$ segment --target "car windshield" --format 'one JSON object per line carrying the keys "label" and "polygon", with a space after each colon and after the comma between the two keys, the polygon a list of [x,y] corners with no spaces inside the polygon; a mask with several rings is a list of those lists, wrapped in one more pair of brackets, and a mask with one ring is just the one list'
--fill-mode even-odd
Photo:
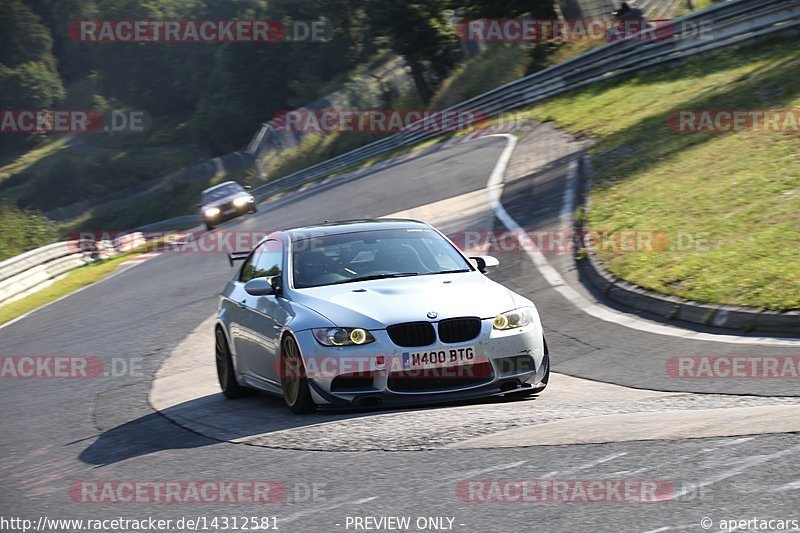
{"label": "car windshield", "polygon": [[218,200],[236,193],[244,191],[244,188],[240,185],[236,183],[231,183],[229,184],[225,184],[203,193],[203,203],[207,203]]}
{"label": "car windshield", "polygon": [[294,288],[305,288],[375,279],[472,271],[472,267],[452,245],[434,230],[425,228],[408,228],[365,231],[342,234],[316,236],[293,241],[292,263]]}

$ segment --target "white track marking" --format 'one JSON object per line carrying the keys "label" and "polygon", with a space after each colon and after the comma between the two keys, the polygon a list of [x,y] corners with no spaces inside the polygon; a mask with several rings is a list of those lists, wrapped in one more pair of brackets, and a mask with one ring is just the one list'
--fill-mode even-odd
{"label": "white track marking", "polygon": [[800,490],[800,480],[796,480],[798,481],[791,482],[776,488],[770,492],[780,492],[792,490]]}
{"label": "white track marking", "polygon": [[445,476],[440,479],[446,482],[436,486],[441,486],[446,485],[453,481],[461,480],[470,478],[487,473],[517,468],[519,468],[528,461],[526,460],[516,462],[498,465],[481,469],[472,470],[465,472],[461,472],[453,476]]}
{"label": "white track marking", "polygon": [[585,464],[569,468],[561,471],[551,472],[539,477],[542,479],[548,479],[558,475],[564,476],[573,474],[582,470],[588,469],[611,461],[623,456],[627,455],[627,452],[621,452],[600,458]]}
{"label": "white track marking", "polygon": [[629,477],[648,471],[652,469],[652,467],[644,467],[634,470],[625,470],[613,472],[609,474],[609,477],[620,476],[624,475]]}
{"label": "white track marking", "polygon": [[[524,230],[507,212],[501,202],[504,174],[517,143],[517,138],[509,134],[495,134],[486,137],[504,137],[509,141],[493,169],[485,189],[495,215],[507,229],[511,231],[545,280],[558,292],[576,307],[593,317],[629,328],[650,333],[685,338],[695,340],[742,344],[777,346],[800,346],[800,340],[765,337],[747,337],[734,335],[705,333],[656,323],[620,313],[589,301],[566,283],[560,274],[549,262],[533,241]],[[565,195],[568,200],[575,195]]]}
{"label": "white track marking", "polygon": [[695,491],[700,488],[708,486],[745,472],[749,472],[753,471],[755,467],[789,454],[800,452],[800,444],[774,453],[766,455],[760,455],[743,459],[739,465],[712,476],[700,482],[692,484],[690,488],[686,488],[680,491],[666,497],[661,501],[678,499],[688,494],[690,490]]}
{"label": "white track marking", "polygon": [[569,163],[563,197],[562,207],[559,218],[562,230],[570,227],[573,213],[576,193],[575,182],[577,181],[578,169],[578,161],[574,160]]}
{"label": "white track marking", "polygon": [[719,444],[718,446],[723,447],[741,444],[749,441],[754,440],[755,437],[742,437],[744,438],[740,438],[732,440],[727,441]]}
{"label": "white track marking", "polygon": [[348,501],[326,507],[320,508],[309,509],[295,513],[284,518],[277,519],[279,523],[286,523],[291,522],[308,515],[325,512],[348,505],[359,505],[378,499],[377,495],[353,501]]}

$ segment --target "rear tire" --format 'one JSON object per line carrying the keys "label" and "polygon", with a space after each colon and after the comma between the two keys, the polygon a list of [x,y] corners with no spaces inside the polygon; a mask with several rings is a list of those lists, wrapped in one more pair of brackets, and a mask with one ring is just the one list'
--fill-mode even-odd
{"label": "rear tire", "polygon": [[300,350],[292,336],[286,334],[281,343],[281,382],[284,400],[290,411],[295,414],[304,414],[312,412],[316,409],[316,405],[312,399]]}
{"label": "rear tire", "polygon": [[235,399],[250,395],[252,393],[251,389],[239,385],[236,379],[231,356],[227,341],[221,328],[217,327],[215,330],[215,356],[218,380],[224,396],[229,399]]}

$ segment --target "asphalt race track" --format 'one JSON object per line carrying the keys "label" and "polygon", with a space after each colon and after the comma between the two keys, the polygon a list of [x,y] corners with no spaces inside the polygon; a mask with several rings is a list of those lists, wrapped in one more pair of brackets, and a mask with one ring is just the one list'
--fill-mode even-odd
{"label": "asphalt race track", "polygon": [[[525,252],[490,250],[502,263],[491,277],[534,300],[542,317],[556,375],[541,397],[520,402],[501,399],[407,410],[321,412],[305,417],[291,416],[278,399],[264,396],[225,402],[215,388],[209,320],[215,311],[219,291],[232,272],[223,253],[164,253],[0,329],[0,355],[93,355],[105,361],[134,361],[142,369],[84,379],[3,379],[0,395],[3,413],[0,503],[5,515],[60,518],[275,516],[281,531],[353,531],[353,517],[447,517],[453,531],[663,531],[702,530],[701,519],[710,518],[715,532],[721,519],[799,519],[800,406],[798,380],[680,379],[668,372],[668,361],[679,356],[742,355],[795,355],[800,353],[800,340],[747,337],[724,331],[669,328],[620,310],[604,310],[609,319],[597,318],[598,302],[578,284],[570,254],[546,252],[543,257],[566,285],[594,307],[581,308],[562,294]],[[505,230],[485,189],[509,143],[505,137],[491,137],[460,144],[353,181],[314,188],[262,207],[258,214],[224,224],[217,231],[269,231],[328,220],[401,215],[427,219],[450,235],[464,230]],[[582,145],[545,128],[527,137],[546,148],[537,152],[522,140],[512,156],[499,203],[526,230],[564,228],[563,206],[575,184],[571,174]],[[286,486],[286,499],[271,504],[86,503],[73,489],[83,481],[270,480]],[[647,480],[668,488],[653,502],[467,502],[460,481],[525,480]]]}

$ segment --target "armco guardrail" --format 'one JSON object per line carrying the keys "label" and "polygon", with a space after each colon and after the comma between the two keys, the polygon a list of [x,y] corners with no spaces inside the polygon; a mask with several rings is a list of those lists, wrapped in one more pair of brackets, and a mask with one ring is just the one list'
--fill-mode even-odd
{"label": "armco guardrail", "polygon": [[[797,29],[800,25],[800,3],[796,0],[730,0],[707,9],[675,19],[655,29],[660,39],[648,41],[636,35],[600,47],[569,60],[502,86],[443,110],[449,112],[476,110],[487,116],[497,116],[588,85],[706,52],[732,46],[773,33]],[[412,124],[404,130],[364,146],[257,187],[253,192],[259,201],[335,174],[402,147],[407,147],[441,134],[435,131],[421,131]],[[167,228],[172,224],[184,224],[190,221],[201,221],[196,214],[156,222],[137,229]],[[248,150],[253,150],[261,141],[261,137],[275,126],[267,122],[250,143]]]}
{"label": "armco guardrail", "polygon": [[[659,30],[662,40],[643,40],[635,36],[600,47],[577,57],[502,86],[448,108],[442,112],[478,110],[489,116],[497,116],[581,87],[698,54],[732,46],[773,33],[797,29],[800,25],[800,3],[795,0],[731,0],[673,20]],[[411,125],[405,130],[359,148],[262,185],[252,191],[259,201],[321,179],[402,147],[411,146],[441,133],[417,130]],[[200,222],[199,215],[186,215],[152,223],[136,229],[145,230],[165,229],[173,225]],[[247,148],[250,152],[260,143],[260,139],[273,125],[266,123]],[[708,33],[697,32],[700,27],[708,28]]]}
{"label": "armco guardrail", "polygon": [[[577,57],[510,83],[446,109],[444,112],[478,110],[489,116],[496,116],[584,86],[694,55],[734,45],[772,33],[794,29],[800,26],[800,4],[795,0],[733,0],[674,20],[656,30],[659,40],[645,40],[635,35],[623,40],[608,44]],[[260,200],[336,173],[401,147],[410,146],[440,134],[439,132],[419,131],[413,124],[403,131],[268,183],[254,190],[255,197]]]}
{"label": "armco guardrail", "polygon": [[91,262],[95,247],[93,241],[67,241],[52,244],[26,252],[18,256],[0,262],[0,305],[7,301],[32,289],[37,285],[44,283],[66,272]]}

